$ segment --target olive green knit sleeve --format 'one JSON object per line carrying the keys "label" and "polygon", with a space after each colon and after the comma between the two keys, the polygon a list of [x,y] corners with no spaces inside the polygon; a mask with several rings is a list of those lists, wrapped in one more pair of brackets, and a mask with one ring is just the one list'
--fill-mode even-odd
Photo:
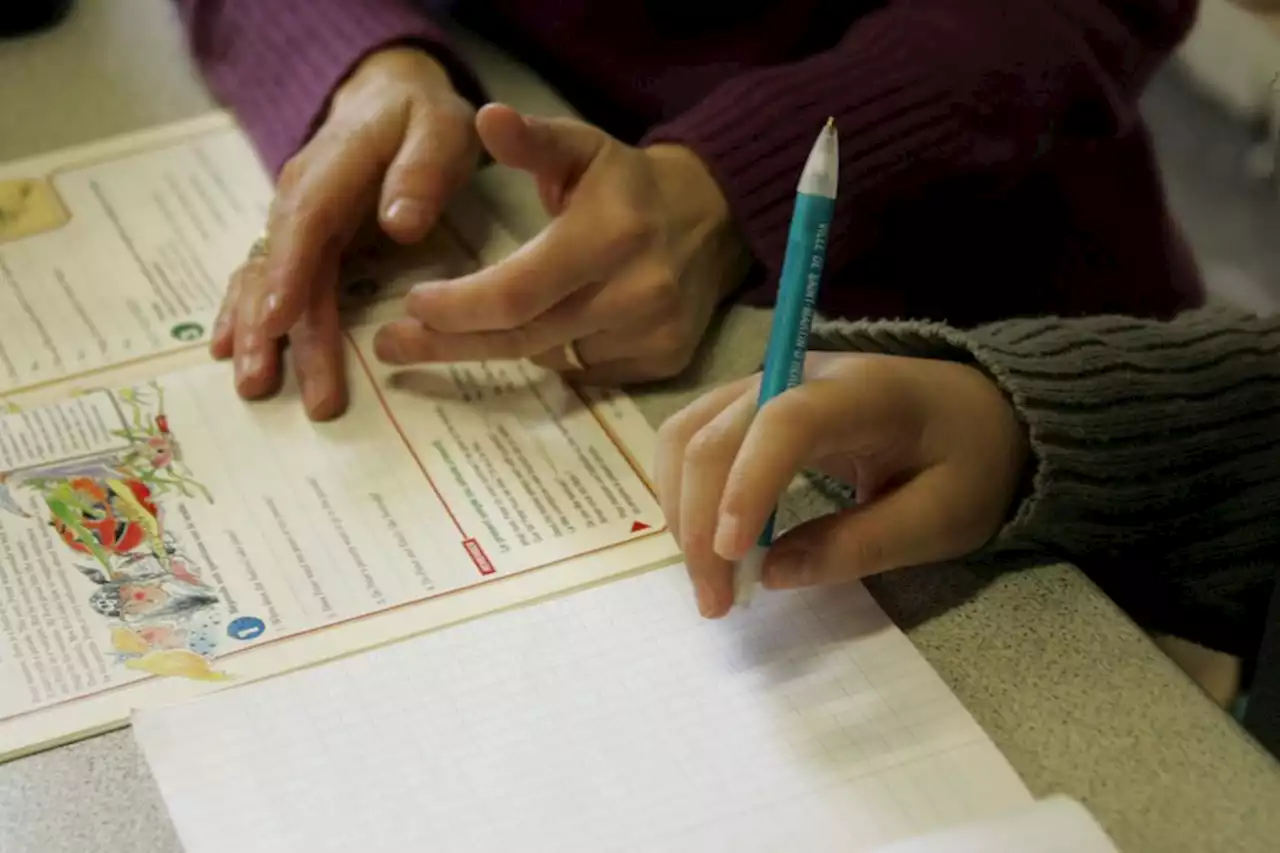
{"label": "olive green knit sleeve", "polygon": [[1078,563],[1142,564],[1174,585],[1169,595],[1202,603],[1217,599],[1220,629],[1204,640],[1218,647],[1250,642],[1249,637],[1221,636],[1254,596],[1266,599],[1272,579],[1251,568],[1276,556],[1280,542],[1280,318],[1261,318],[1217,306],[1186,314],[1168,323],[1122,317],[1018,319],[963,331],[940,325],[914,322],[820,323],[814,330],[814,349],[844,349],[964,361],[982,369],[1002,388],[1026,427],[1034,455],[1031,487],[1000,537],[1000,542],[1045,550]]}

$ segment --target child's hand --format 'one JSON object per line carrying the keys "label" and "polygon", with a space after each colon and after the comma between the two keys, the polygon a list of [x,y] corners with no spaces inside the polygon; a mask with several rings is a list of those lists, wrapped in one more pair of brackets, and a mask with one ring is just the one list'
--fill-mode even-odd
{"label": "child's hand", "polygon": [[810,355],[804,384],[774,399],[756,414],[758,376],[713,390],[670,419],[661,429],[656,474],[658,497],[684,553],[703,616],[722,617],[733,604],[732,566],[753,546],[776,503],[799,470],[816,469],[856,487],[858,507],[802,524],[777,540],[764,566],[764,585],[774,589],[844,581],[895,568],[951,560],[980,548],[1000,529],[1014,500],[1029,451],[1023,428],[999,388],[976,368],[947,361],[846,353]]}

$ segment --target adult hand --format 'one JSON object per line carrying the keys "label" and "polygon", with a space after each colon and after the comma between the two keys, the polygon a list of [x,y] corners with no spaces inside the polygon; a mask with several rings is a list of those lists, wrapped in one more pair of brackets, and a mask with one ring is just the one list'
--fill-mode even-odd
{"label": "adult hand", "polygon": [[[580,382],[610,384],[664,378],[680,372],[690,361],[718,303],[740,282],[749,265],[749,254],[732,223],[726,200],[698,156],[678,146],[630,147],[582,121],[530,118],[502,105],[487,105],[476,116],[481,141],[497,163],[531,173],[552,221],[543,231],[499,264],[461,278],[417,285],[407,299],[407,318],[383,327],[377,339],[377,355],[386,362],[399,363],[529,358],[558,371],[579,370]],[[570,343],[584,371],[565,352]]]}
{"label": "adult hand", "polygon": [[763,585],[774,589],[840,582],[900,567],[940,562],[969,554],[994,537],[1007,517],[1030,452],[1021,424],[999,388],[976,368],[947,361],[846,353],[811,355],[806,366],[806,381],[757,409],[758,377],[742,380],[710,392],[667,421],[660,432],[656,480],[659,500],[684,553],[702,615],[713,618],[725,615],[733,604],[732,566],[751,549],[780,497],[801,469],[817,470],[856,487],[857,507],[804,523],[778,538],[763,567]]}
{"label": "adult hand", "polygon": [[425,53],[404,47],[376,52],[362,62],[334,95],[327,116],[313,138],[283,169],[267,226],[268,244],[260,257],[252,258],[233,276],[212,336],[212,352],[217,358],[235,357],[236,386],[243,397],[254,399],[274,392],[280,383],[280,345],[287,336],[306,411],[317,420],[335,416],[346,406],[338,309],[338,278],[341,256],[363,226],[376,220],[386,234],[400,243],[420,241],[434,224],[450,197],[468,181],[478,161],[479,145],[474,132],[474,109],[453,90],[444,68]]}

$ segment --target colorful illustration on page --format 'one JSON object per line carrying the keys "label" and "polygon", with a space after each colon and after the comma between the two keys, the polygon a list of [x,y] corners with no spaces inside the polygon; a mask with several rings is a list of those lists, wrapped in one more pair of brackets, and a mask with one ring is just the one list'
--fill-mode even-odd
{"label": "colorful illustration on page", "polygon": [[[163,389],[156,384],[114,392],[126,425],[113,434],[127,442],[123,449],[0,474],[0,510],[50,525],[73,556],[75,568],[92,586],[87,600],[95,612],[109,622],[113,652],[124,667],[154,675],[216,681],[229,677],[212,666],[229,614],[220,594],[202,579],[194,562],[181,551],[177,539],[164,528],[164,503],[173,498],[213,500],[207,489],[192,477],[182,462],[180,445],[164,411]],[[36,520],[16,497],[24,492],[36,494],[48,517]]]}
{"label": "colorful illustration on page", "polygon": [[0,243],[39,235],[66,225],[70,218],[52,183],[42,179],[0,180]]}

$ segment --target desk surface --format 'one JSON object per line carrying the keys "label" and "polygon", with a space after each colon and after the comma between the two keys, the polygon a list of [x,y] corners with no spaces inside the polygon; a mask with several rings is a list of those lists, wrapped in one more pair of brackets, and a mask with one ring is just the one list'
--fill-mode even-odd
{"label": "desk surface", "polygon": [[[1280,832],[1280,768],[1255,746],[1076,571],[1063,565],[1026,570],[986,583],[978,574],[951,568],[900,573],[877,584],[876,595],[980,722],[1037,795],[1063,791],[1087,803],[1126,852],[1273,851]],[[40,38],[0,45],[0,161],[201,113],[211,102],[191,73],[166,0],[82,0],[65,28]],[[130,734],[123,731],[0,766],[0,850],[10,853],[175,853],[180,849],[157,792]],[[682,382],[647,392],[639,402],[655,424],[707,385],[749,371],[768,320],[762,312],[734,311],[718,332],[706,356]],[[540,110],[556,110],[559,102],[507,64],[489,57],[483,70],[497,95]],[[487,194],[497,194],[512,216],[536,219],[532,194],[494,178],[480,187]],[[813,510],[821,500],[811,494],[804,509]]]}

